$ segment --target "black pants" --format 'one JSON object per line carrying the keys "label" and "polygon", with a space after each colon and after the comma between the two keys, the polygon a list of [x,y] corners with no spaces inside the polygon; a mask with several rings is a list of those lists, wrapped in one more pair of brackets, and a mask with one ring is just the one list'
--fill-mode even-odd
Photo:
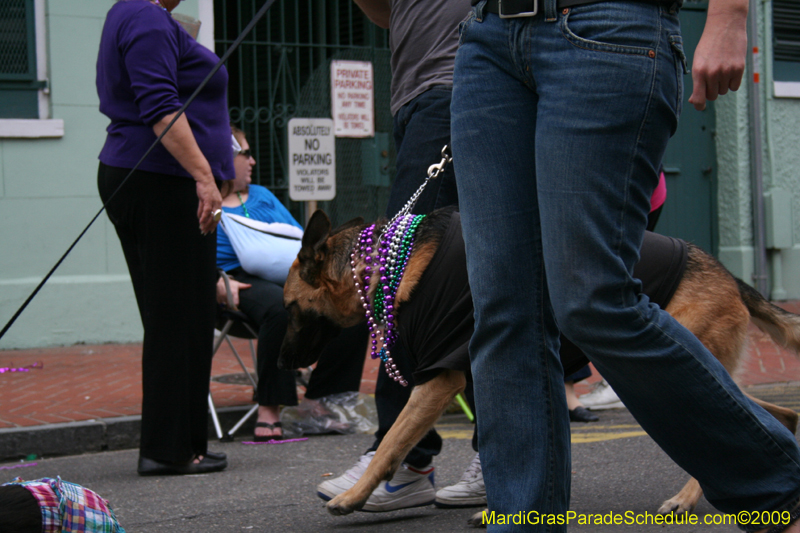
{"label": "black pants", "polygon": [[317,399],[334,394],[351,391],[356,391],[360,389],[368,338],[368,328],[365,322],[342,330],[338,336],[331,341],[323,351],[319,361],[311,375],[305,397],[311,399]]}
{"label": "black pants", "polygon": [[[208,398],[213,342],[216,272],[215,268],[216,234],[201,235],[197,213],[198,200],[194,181],[189,178],[137,171],[107,204],[107,212],[118,234],[129,270],[144,329],[142,364],[143,394],[140,455],[163,462],[185,462],[207,451]],[[130,171],[101,164],[98,173],[98,188],[105,203]]]}
{"label": "black pants", "polygon": [[[294,371],[280,370],[276,367],[288,323],[288,315],[283,304],[283,287],[247,273],[240,266],[228,272],[234,279],[252,286],[239,292],[240,303],[239,307],[258,327],[257,359],[258,367],[258,378],[257,399],[259,405],[298,405]],[[326,346],[311,377],[305,396],[310,399],[316,399],[333,394],[359,390],[367,339],[367,327],[366,323],[344,330]]]}
{"label": "black pants", "polygon": [[258,326],[257,356],[258,374],[257,401],[261,406],[278,405],[294,406],[298,404],[294,371],[277,369],[277,364],[281,346],[288,324],[288,315],[283,304],[283,288],[279,285],[247,273],[239,266],[227,273],[239,282],[251,284],[251,288],[240,290],[239,295],[240,302],[239,309]]}

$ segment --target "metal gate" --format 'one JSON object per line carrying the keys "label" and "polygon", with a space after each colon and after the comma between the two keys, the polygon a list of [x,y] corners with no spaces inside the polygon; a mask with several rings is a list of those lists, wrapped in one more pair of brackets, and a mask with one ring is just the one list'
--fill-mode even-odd
{"label": "metal gate", "polygon": [[[369,22],[352,0],[278,0],[231,57],[226,65],[230,76],[229,103],[231,121],[246,132],[256,160],[253,181],[267,187],[281,199],[299,221],[305,221],[304,204],[290,201],[288,196],[287,123],[292,118],[331,118],[330,61],[337,59],[373,62],[376,138],[362,139],[336,138],[336,198],[329,202],[320,202],[319,207],[326,210],[335,225],[361,215],[368,220],[383,214],[394,172],[395,149],[391,138],[392,120],[389,107],[391,78],[388,33]],[[218,56],[223,54],[263,4],[263,0],[215,0],[215,39]]]}

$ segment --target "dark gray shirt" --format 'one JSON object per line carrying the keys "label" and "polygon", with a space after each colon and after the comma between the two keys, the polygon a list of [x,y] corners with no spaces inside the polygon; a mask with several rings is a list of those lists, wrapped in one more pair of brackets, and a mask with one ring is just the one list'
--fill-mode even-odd
{"label": "dark gray shirt", "polygon": [[417,96],[437,85],[452,85],[455,55],[458,45],[458,24],[467,17],[470,7],[470,0],[391,0],[390,36],[392,83],[391,114],[395,116],[401,107]]}

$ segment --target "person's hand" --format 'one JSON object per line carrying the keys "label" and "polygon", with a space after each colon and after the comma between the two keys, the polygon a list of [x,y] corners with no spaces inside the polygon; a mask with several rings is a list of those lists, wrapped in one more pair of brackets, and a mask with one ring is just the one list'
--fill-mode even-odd
{"label": "person's hand", "polygon": [[198,209],[197,214],[200,226],[200,230],[204,235],[213,232],[216,227],[217,222],[214,218],[214,212],[221,209],[222,199],[219,191],[214,181],[196,180],[196,190],[198,198]]}
{"label": "person's hand", "polygon": [[740,87],[744,71],[747,49],[747,39],[746,24],[748,3],[741,0],[716,0],[710,4],[706,24],[701,38],[695,52],[692,68],[693,92],[688,101],[700,112],[706,108],[706,101],[714,101],[720,95],[726,94],[729,90],[736,91]]}
{"label": "person's hand", "polygon": [[[251,284],[243,283],[237,281],[229,277],[229,283],[234,307],[238,308],[240,300],[239,297],[239,291],[247,289],[251,287]],[[216,294],[217,302],[222,305],[227,306],[228,301],[226,289],[224,281],[221,276],[217,283]]]}

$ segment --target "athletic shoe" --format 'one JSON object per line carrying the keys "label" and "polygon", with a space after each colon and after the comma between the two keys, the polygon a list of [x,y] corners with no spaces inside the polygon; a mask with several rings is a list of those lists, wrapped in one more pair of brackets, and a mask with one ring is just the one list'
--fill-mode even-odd
{"label": "athletic shoe", "polygon": [[604,380],[595,386],[592,392],[583,395],[578,398],[582,405],[591,410],[601,410],[619,408],[625,407],[609,384]]}
{"label": "athletic shoe", "polygon": [[435,506],[445,508],[483,506],[487,504],[486,494],[479,455],[477,452],[471,463],[462,476],[459,482],[454,485],[441,489],[436,493]]}
{"label": "athletic shoe", "polygon": [[430,466],[424,469],[418,469],[403,463],[390,481],[383,481],[373,492],[361,510],[369,512],[384,512],[407,508],[426,506],[434,503],[435,498],[434,479],[434,467]]}
{"label": "athletic shoe", "polygon": [[318,496],[324,500],[328,501],[353,487],[364,473],[369,465],[375,453],[374,451],[370,451],[361,456],[356,464],[342,475],[336,478],[325,481],[317,486]]}
{"label": "athletic shoe", "polygon": [[[390,481],[382,481],[370,496],[360,511],[373,512],[384,512],[407,508],[429,505],[434,502],[435,497],[434,482],[434,466],[420,470],[403,463]],[[369,452],[360,458],[357,464],[340,477],[318,485],[318,496],[325,500],[329,500],[352,487],[363,474],[372,459],[374,452]]]}

